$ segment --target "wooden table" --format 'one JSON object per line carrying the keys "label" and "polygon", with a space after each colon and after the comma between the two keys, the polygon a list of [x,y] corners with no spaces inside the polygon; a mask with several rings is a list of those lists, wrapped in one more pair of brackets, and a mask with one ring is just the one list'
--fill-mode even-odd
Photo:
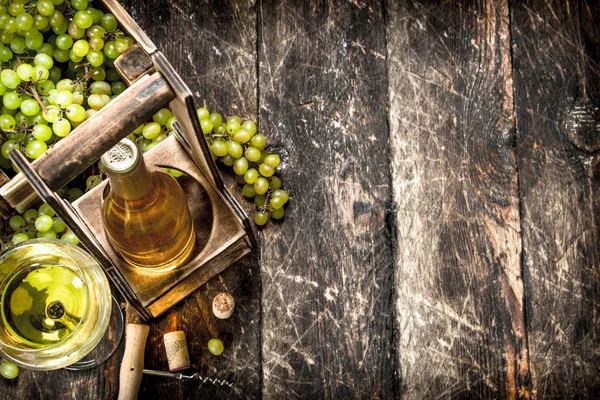
{"label": "wooden table", "polygon": [[[182,75],[201,103],[226,115],[236,114],[255,118],[283,160],[281,172],[291,196],[287,219],[260,231],[261,250],[239,262],[152,324],[145,360],[147,368],[167,369],[161,335],[172,330],[185,329],[191,354],[203,373],[231,380],[237,389],[144,376],[140,392],[141,399],[284,398],[600,398],[600,173],[598,152],[600,139],[600,4],[567,0],[442,2],[394,1],[205,1],[127,0],[122,3]],[[0,380],[0,399],[103,399],[116,397],[121,351],[103,367],[85,372],[55,371],[46,373],[23,371],[17,381]],[[218,322],[210,312],[211,297],[224,289],[234,294],[238,307],[232,319]],[[205,343],[214,335],[223,338],[227,350],[218,358],[209,354]],[[231,188],[249,212],[253,208],[223,169]]]}

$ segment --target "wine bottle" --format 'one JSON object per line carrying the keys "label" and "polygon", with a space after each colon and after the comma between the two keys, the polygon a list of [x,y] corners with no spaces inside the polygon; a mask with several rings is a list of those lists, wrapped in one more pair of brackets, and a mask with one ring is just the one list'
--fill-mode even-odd
{"label": "wine bottle", "polygon": [[175,178],[162,169],[145,164],[140,150],[132,140],[125,138],[118,143],[101,157],[101,169],[108,175],[110,190],[105,192],[102,208],[104,226],[112,245],[125,261],[136,267],[152,268],[158,271],[170,270],[184,263],[192,254],[196,237],[193,223],[183,190]]}

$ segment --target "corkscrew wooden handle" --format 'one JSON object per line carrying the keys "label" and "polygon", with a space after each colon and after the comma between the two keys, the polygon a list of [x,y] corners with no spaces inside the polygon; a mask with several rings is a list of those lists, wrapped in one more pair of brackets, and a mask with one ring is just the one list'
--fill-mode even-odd
{"label": "corkscrew wooden handle", "polygon": [[145,346],[149,331],[149,326],[144,324],[128,323],[125,329],[125,350],[120,371],[120,380],[118,400],[136,400],[142,378],[144,361]]}

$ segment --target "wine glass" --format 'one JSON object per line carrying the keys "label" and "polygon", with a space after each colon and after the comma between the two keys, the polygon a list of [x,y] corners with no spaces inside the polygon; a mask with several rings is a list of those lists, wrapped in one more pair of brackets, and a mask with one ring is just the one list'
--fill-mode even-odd
{"label": "wine glass", "polygon": [[103,338],[111,319],[112,301],[109,283],[103,270],[95,259],[75,245],[54,239],[33,239],[21,243],[0,254],[0,356],[26,369],[49,370],[75,365],[93,350]]}

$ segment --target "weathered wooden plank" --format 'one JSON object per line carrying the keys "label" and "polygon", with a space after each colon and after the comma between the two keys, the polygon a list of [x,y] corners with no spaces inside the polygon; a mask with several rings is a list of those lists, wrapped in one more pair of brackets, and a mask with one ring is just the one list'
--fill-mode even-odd
{"label": "weathered wooden plank", "polygon": [[302,2],[290,1],[259,1],[259,38],[260,126],[272,139],[271,146],[284,156],[284,182],[291,195],[287,218],[282,225],[272,224],[262,235],[261,257],[263,288],[263,398],[392,398],[396,390],[392,341],[393,312],[392,291],[393,254],[391,241],[392,229],[388,222],[391,200],[388,152],[385,30],[382,3],[360,1]]}
{"label": "weathered wooden plank", "polygon": [[393,151],[394,194],[397,205],[398,246],[396,275],[398,336],[396,342],[403,397],[411,398],[528,398],[528,367],[520,260],[521,243],[511,76],[508,1],[440,2],[388,1],[388,67],[390,80],[390,133]]}
{"label": "weathered wooden plank", "polygon": [[600,192],[599,170],[593,155],[581,150],[594,151],[576,139],[586,130],[584,125],[572,131],[573,144],[569,140],[569,114],[574,106],[587,105],[600,106],[600,55],[597,50],[600,46],[600,7],[596,2],[558,1],[542,1],[513,2],[511,15],[514,64],[516,118],[518,134],[520,188],[522,200],[525,275],[527,288],[530,353],[533,389],[538,398],[598,398],[600,391],[600,278],[599,270],[600,250],[598,203]]}
{"label": "weathered wooden plank", "polygon": [[[237,388],[233,391],[197,382],[184,382],[155,377],[144,377],[140,390],[140,399],[170,398],[174,399],[219,398],[259,398],[261,390],[260,303],[260,268],[255,255],[237,262],[177,306],[152,323],[146,351],[146,364],[149,368],[166,370],[167,366],[162,335],[168,331],[182,329],[186,332],[191,359],[204,374],[227,379]],[[198,105],[206,104],[209,109],[227,115],[237,115],[255,118],[257,105],[256,58],[256,11],[253,1],[215,1],[201,2],[189,0],[168,1],[164,0],[129,0],[121,3],[165,56],[194,94]],[[237,309],[231,318],[223,321],[215,319],[210,308],[212,298],[220,291],[228,291],[235,297]],[[221,337],[227,350],[219,357],[211,355],[206,346],[210,337]],[[228,185],[235,194],[240,192],[236,184],[229,178]],[[241,202],[243,206],[249,206],[248,202]]]}

